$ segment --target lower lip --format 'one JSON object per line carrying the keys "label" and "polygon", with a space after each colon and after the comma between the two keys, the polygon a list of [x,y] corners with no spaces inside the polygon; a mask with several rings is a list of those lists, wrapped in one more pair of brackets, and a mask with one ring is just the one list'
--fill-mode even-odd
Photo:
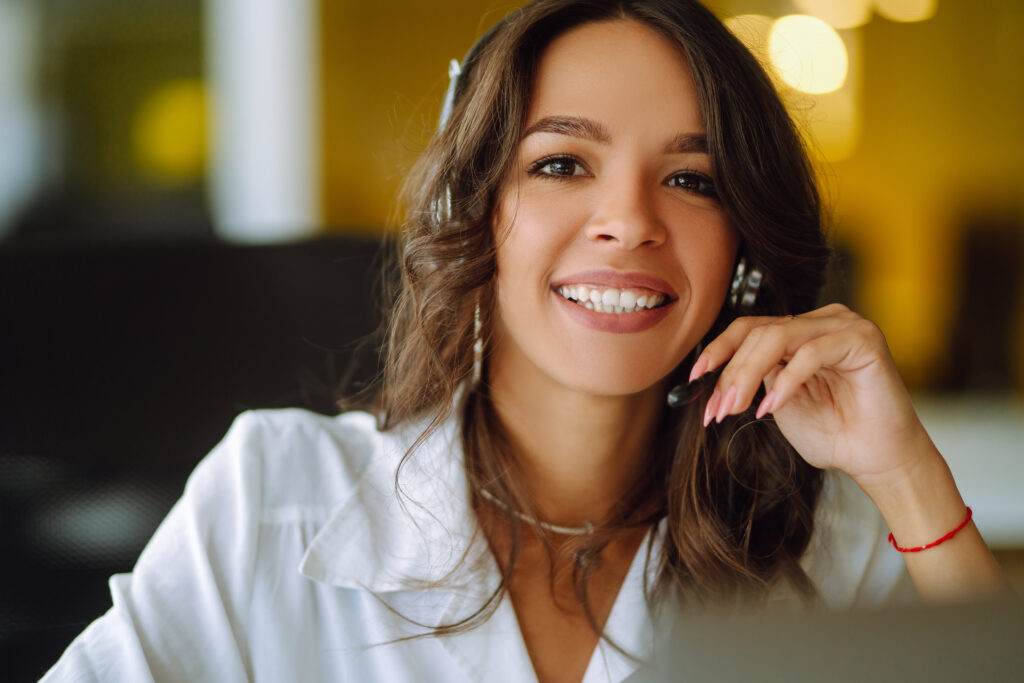
{"label": "lower lip", "polygon": [[675,305],[674,301],[654,309],[645,309],[629,314],[599,313],[588,309],[561,296],[552,290],[551,294],[562,306],[565,311],[573,320],[586,327],[599,331],[617,333],[632,333],[644,331],[653,327],[663,320],[669,313],[671,308]]}

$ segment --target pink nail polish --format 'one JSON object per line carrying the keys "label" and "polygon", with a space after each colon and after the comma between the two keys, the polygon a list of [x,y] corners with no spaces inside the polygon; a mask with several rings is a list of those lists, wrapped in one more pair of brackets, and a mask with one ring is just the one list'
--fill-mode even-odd
{"label": "pink nail polish", "polygon": [[716,415],[716,422],[720,423],[730,412],[733,409],[737,393],[737,389],[735,386],[731,386],[726,392]]}
{"label": "pink nail polish", "polygon": [[703,375],[707,370],[709,363],[709,358],[702,355],[696,362],[693,367],[689,376],[688,381],[692,382]]}
{"label": "pink nail polish", "polygon": [[756,418],[759,419],[771,411],[775,396],[774,391],[770,391],[765,396],[760,403],[756,412]]}
{"label": "pink nail polish", "polygon": [[713,418],[721,397],[719,392],[716,388],[712,394],[707,403],[703,419],[703,426],[707,427]]}

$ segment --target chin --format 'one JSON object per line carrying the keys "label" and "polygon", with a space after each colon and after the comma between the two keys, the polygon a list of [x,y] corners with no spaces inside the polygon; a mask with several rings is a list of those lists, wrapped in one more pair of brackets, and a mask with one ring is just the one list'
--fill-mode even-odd
{"label": "chin", "polygon": [[660,366],[614,363],[573,363],[563,365],[551,373],[554,379],[564,386],[582,394],[609,398],[631,396],[654,390],[667,390],[666,383],[668,377],[676,366]]}

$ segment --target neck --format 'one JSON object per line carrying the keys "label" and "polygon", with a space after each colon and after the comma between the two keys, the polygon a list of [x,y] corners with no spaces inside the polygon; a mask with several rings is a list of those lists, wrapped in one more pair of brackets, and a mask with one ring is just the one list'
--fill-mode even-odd
{"label": "neck", "polygon": [[540,520],[554,524],[576,526],[589,522],[599,523],[609,515],[643,473],[647,465],[657,423],[665,398],[665,386],[657,385],[637,394],[611,397],[590,395],[548,382],[525,382],[523,374],[493,366],[490,381],[492,402],[498,417],[508,433],[524,482],[533,496]]}

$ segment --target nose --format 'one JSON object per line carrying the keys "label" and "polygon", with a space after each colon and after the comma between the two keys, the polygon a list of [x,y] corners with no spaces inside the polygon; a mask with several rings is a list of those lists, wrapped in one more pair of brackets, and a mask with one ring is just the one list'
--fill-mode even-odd
{"label": "nose", "polygon": [[644,190],[642,182],[638,179],[634,182],[609,183],[595,212],[585,226],[586,237],[595,242],[603,242],[616,245],[620,248],[631,250],[640,247],[655,247],[665,243],[667,231],[654,209],[653,198]]}

